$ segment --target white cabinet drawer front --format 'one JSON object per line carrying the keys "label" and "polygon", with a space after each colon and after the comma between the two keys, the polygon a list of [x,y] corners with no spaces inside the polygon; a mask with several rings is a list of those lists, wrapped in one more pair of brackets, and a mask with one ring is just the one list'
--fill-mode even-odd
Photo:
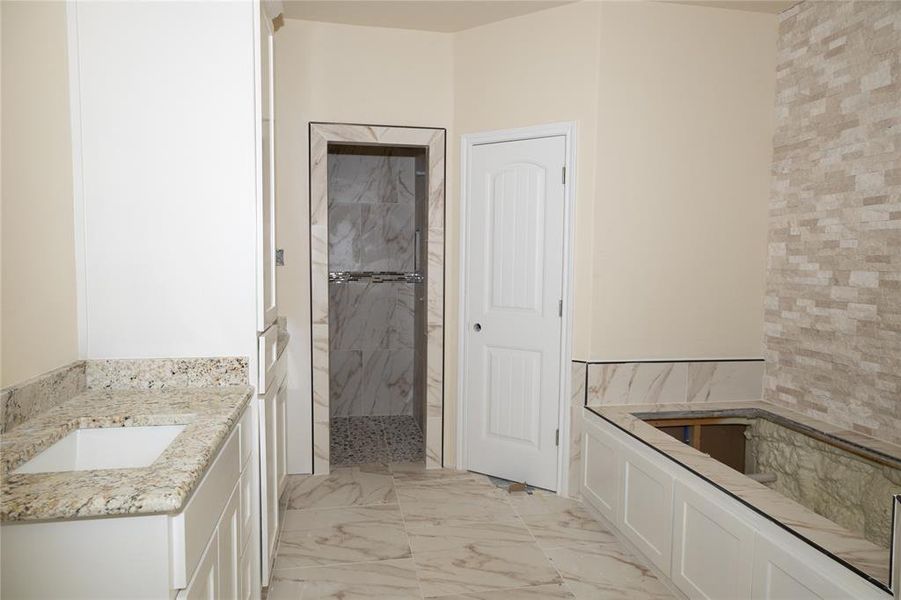
{"label": "white cabinet drawer front", "polygon": [[278,327],[272,324],[264,333],[260,334],[258,339],[259,347],[259,371],[258,394],[264,394],[269,388],[269,386],[276,383],[277,344],[278,338]]}
{"label": "white cabinet drawer front", "polygon": [[173,563],[173,588],[184,588],[189,575],[194,571],[228,501],[239,479],[240,467],[240,451],[239,432],[236,428],[229,437],[223,446],[213,464],[204,476],[184,510],[170,520]]}
{"label": "white cabinet drawer front", "polygon": [[705,495],[677,480],[674,493],[674,530],[672,580],[689,598],[711,600],[728,599],[732,600],[747,599],[751,597],[751,568],[755,534],[751,526],[720,504],[710,499],[711,495],[708,490]]}
{"label": "white cabinet drawer front", "polygon": [[623,533],[667,576],[670,572],[671,543],[672,539],[673,476],[628,448],[623,451],[621,506],[619,510]]}
{"label": "white cabinet drawer front", "polygon": [[618,510],[620,491],[621,458],[618,449],[618,445],[610,435],[590,423],[586,423],[584,428],[583,439],[582,491],[585,499],[604,516],[612,521],[616,521]]}

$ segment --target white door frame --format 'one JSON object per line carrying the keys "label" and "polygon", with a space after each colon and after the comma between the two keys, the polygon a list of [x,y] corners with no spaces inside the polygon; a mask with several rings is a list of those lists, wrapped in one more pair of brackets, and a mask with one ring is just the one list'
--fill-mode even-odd
{"label": "white door frame", "polygon": [[458,328],[459,342],[458,366],[456,459],[457,469],[468,469],[467,435],[466,366],[468,321],[466,296],[469,207],[470,200],[468,190],[472,149],[479,145],[557,136],[565,137],[565,165],[564,214],[563,311],[561,327],[559,390],[559,428],[557,493],[563,496],[568,488],[569,471],[570,405],[573,294],[572,289],[573,256],[572,250],[573,209],[575,200],[576,146],[576,122],[559,122],[548,124],[512,129],[466,134],[462,136],[461,144],[460,211],[460,311]]}

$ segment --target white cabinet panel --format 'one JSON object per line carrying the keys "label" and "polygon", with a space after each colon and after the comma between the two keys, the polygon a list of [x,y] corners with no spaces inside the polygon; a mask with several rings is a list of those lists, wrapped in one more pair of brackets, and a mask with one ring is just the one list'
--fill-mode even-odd
{"label": "white cabinet panel", "polygon": [[253,586],[255,579],[253,571],[254,568],[253,553],[250,547],[244,549],[245,550],[241,559],[240,566],[241,577],[240,580],[240,600],[252,600],[254,597],[254,588]]}
{"label": "white cabinet panel", "polygon": [[258,392],[261,394],[265,393],[273,384],[277,384],[277,351],[278,329],[277,325],[272,325],[262,334],[258,337],[259,353]]}
{"label": "white cabinet panel", "polygon": [[751,565],[754,545],[754,530],[719,503],[711,500],[709,492],[704,495],[677,480],[674,493],[674,528],[672,580],[689,598],[711,600],[726,598],[733,600],[750,598]]}
{"label": "white cabinet panel", "polygon": [[287,397],[287,381],[282,381],[276,396],[276,408],[275,412],[276,422],[276,476],[278,496],[280,496],[286,481],[286,462],[287,458],[286,445],[286,419]]}
{"label": "white cabinet panel", "polygon": [[278,529],[277,448],[277,411],[276,400],[278,390],[274,384],[260,401],[260,451],[262,539],[262,573],[264,585],[268,584],[270,568],[274,556]]}
{"label": "white cabinet panel", "polygon": [[220,591],[218,597],[224,600],[237,600],[241,587],[241,573],[239,564],[240,554],[240,543],[242,538],[241,527],[243,521],[240,509],[240,487],[236,486],[223,513],[218,528],[219,550],[219,573]]}
{"label": "white cabinet panel", "polygon": [[831,600],[858,598],[856,592],[844,589],[828,579],[819,571],[797,556],[762,536],[757,536],[753,560],[752,597],[756,600]]}
{"label": "white cabinet panel", "polygon": [[618,451],[618,445],[611,436],[592,423],[585,422],[583,438],[582,492],[586,500],[604,516],[613,522],[617,518],[621,486],[621,457]]}
{"label": "white cabinet panel", "polygon": [[220,597],[219,570],[218,536],[215,531],[202,556],[197,568],[189,585],[178,594],[177,600],[216,600]]}
{"label": "white cabinet panel", "polygon": [[672,538],[673,478],[671,474],[634,452],[624,452],[622,468],[622,489],[621,506],[619,512],[623,532],[664,574],[669,575],[670,571],[671,544]]}
{"label": "white cabinet panel", "polygon": [[258,177],[257,193],[258,197],[257,213],[258,295],[258,309],[257,328],[261,333],[276,320],[277,310],[275,252],[276,248],[275,233],[274,129],[273,82],[273,37],[272,24],[262,7],[258,7],[259,29],[259,48],[257,69],[258,135],[257,161]]}

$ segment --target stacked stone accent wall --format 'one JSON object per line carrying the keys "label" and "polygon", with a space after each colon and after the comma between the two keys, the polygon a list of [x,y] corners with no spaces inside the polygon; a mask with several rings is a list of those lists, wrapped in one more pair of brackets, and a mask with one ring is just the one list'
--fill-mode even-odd
{"label": "stacked stone accent wall", "polygon": [[901,2],[820,2],[808,0],[781,14],[779,41],[773,176],[769,224],[769,255],[765,309],[765,399],[893,443],[901,443]]}

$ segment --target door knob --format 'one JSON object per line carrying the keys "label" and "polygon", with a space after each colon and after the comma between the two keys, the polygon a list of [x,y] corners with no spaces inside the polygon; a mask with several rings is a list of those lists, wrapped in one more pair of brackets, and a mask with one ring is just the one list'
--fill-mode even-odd
{"label": "door knob", "polygon": [[473,330],[476,332],[480,332],[482,328],[481,324],[479,323],[475,323],[473,327]]}

